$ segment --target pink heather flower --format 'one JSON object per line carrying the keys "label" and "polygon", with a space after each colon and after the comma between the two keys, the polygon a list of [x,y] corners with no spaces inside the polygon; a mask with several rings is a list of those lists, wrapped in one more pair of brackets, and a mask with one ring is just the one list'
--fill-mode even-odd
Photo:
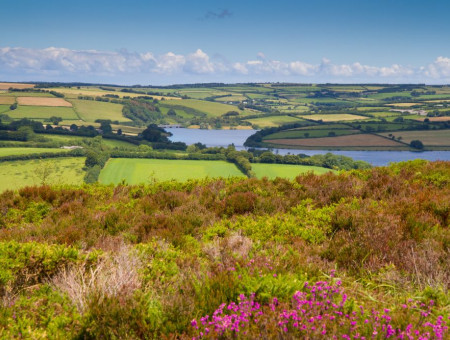
{"label": "pink heather flower", "polygon": [[194,318],[191,322],[191,326],[197,329],[198,329],[198,325],[196,320]]}
{"label": "pink heather flower", "polygon": [[274,272],[273,277],[277,277],[277,274],[275,273]]}

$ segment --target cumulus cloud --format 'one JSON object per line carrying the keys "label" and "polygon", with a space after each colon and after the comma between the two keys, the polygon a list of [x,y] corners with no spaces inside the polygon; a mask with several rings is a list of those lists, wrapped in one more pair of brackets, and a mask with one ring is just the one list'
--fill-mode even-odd
{"label": "cumulus cloud", "polygon": [[261,52],[252,60],[229,62],[223,58],[211,57],[200,49],[186,55],[170,52],[158,55],[151,52],[137,53],[125,50],[113,51],[79,50],[51,47],[43,49],[34,49],[15,47],[2,47],[0,51],[0,77],[5,79],[12,75],[21,76],[20,80],[26,80],[27,76],[34,76],[34,79],[45,80],[54,76],[70,81],[77,77],[89,81],[103,77],[120,79],[137,77],[153,79],[157,76],[175,81],[191,77],[205,81],[226,81],[230,79],[237,81],[264,81],[351,82],[427,82],[442,83],[450,81],[450,58],[440,56],[427,65],[415,68],[398,64],[387,66],[378,66],[366,65],[356,62],[345,64],[337,64],[325,58],[318,63],[308,63],[300,60],[284,61],[270,59]]}
{"label": "cumulus cloud", "polygon": [[450,58],[439,56],[436,60],[425,67],[421,69],[422,73],[427,77],[434,78],[434,79],[445,78],[450,78]]}

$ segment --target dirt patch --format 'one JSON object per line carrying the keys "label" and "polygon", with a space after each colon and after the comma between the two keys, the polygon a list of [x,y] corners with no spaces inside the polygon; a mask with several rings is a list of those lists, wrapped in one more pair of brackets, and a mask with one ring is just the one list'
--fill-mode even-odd
{"label": "dirt patch", "polygon": [[0,97],[0,104],[14,104],[15,100],[15,98],[13,97]]}
{"label": "dirt patch", "polygon": [[7,90],[10,88],[23,89],[30,88],[34,88],[35,86],[34,84],[30,84],[14,83],[4,83],[0,82],[0,90]]}
{"label": "dirt patch", "polygon": [[265,142],[270,143],[283,145],[302,146],[322,146],[345,147],[358,147],[365,146],[363,147],[378,146],[401,146],[403,145],[392,140],[377,136],[373,135],[365,134],[359,134],[355,135],[350,135],[334,137],[315,138],[301,139],[285,139],[269,140],[265,140]]}
{"label": "dirt patch", "polygon": [[40,106],[64,107],[72,107],[72,104],[61,98],[57,98],[37,97],[18,97],[17,100],[19,105]]}

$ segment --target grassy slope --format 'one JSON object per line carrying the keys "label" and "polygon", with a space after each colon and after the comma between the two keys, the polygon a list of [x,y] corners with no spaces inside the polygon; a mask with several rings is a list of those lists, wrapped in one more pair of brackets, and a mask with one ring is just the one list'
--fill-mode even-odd
{"label": "grassy slope", "polygon": [[78,117],[73,109],[69,107],[58,107],[36,106],[21,106],[19,105],[17,109],[7,113],[12,118],[19,119],[23,118],[44,119],[49,118],[53,116],[62,118],[67,120],[70,119],[78,119]]}
{"label": "grassy slope", "polygon": [[246,120],[252,124],[255,124],[262,128],[278,126],[289,123],[295,123],[303,121],[303,119],[289,116],[268,116],[270,117],[265,117],[250,119]]}
{"label": "grassy slope", "polygon": [[85,100],[73,99],[69,101],[73,104],[76,111],[80,116],[84,120],[88,122],[94,122],[98,119],[108,119],[114,121],[125,122],[129,122],[130,120],[122,115],[122,110],[123,106],[120,104],[116,104],[104,102]]}
{"label": "grassy slope", "polygon": [[149,183],[152,179],[161,180],[168,180],[175,179],[182,181],[189,179],[195,179],[207,177],[223,177],[244,176],[233,164],[222,161],[205,161],[183,160],[169,160],[147,159],[110,159],[101,173],[99,181],[106,184],[113,183],[120,183],[123,179],[130,184]]}
{"label": "grassy slope", "polygon": [[82,168],[84,165],[84,158],[79,158],[62,158],[38,160],[17,161],[5,162],[0,163],[0,188],[0,192],[7,190],[16,189],[29,185],[39,185],[42,181],[42,172],[47,168],[51,173],[48,179],[47,183],[54,184],[82,184],[84,175]]}
{"label": "grassy slope", "polygon": [[214,117],[219,116],[230,111],[236,111],[243,115],[244,111],[239,110],[237,106],[218,103],[191,99],[186,100],[167,100],[163,102],[166,105],[178,105],[188,107],[205,113],[210,116]]}
{"label": "grassy slope", "polygon": [[[88,137],[76,136],[56,135],[46,134],[41,134],[41,136],[45,136],[44,137],[53,141],[60,142],[64,142],[68,144],[69,145],[77,144]],[[102,142],[106,145],[110,147],[122,147],[133,148],[133,149],[137,147],[136,145],[123,141],[107,139],[103,139]]]}

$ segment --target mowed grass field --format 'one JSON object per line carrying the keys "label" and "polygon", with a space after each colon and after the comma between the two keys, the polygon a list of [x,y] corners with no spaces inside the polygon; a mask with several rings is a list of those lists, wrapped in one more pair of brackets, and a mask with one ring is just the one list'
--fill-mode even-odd
{"label": "mowed grass field", "polygon": [[49,153],[68,151],[63,149],[57,148],[27,148],[29,147],[19,148],[14,147],[12,148],[0,148],[0,157],[14,155],[39,154],[37,153]]}
{"label": "mowed grass field", "polygon": [[57,98],[35,97],[19,97],[18,96],[17,101],[19,105],[38,106],[64,107],[72,107],[72,104],[62,98]]}
{"label": "mowed grass field", "polygon": [[123,122],[130,122],[131,120],[123,116],[122,111],[123,105],[89,100],[81,100],[74,99],[70,100],[74,107],[76,111],[84,121],[90,122],[94,122],[98,119],[102,119]]}
{"label": "mowed grass field", "polygon": [[37,160],[18,161],[0,162],[0,192],[7,190],[12,190],[27,186],[41,185],[42,181],[42,174],[45,170],[50,173],[46,182],[47,184],[56,185],[69,184],[82,185],[85,172],[82,170],[85,160],[82,156],[78,158],[61,158]]}
{"label": "mowed grass field", "polygon": [[224,161],[206,161],[184,160],[135,159],[123,159],[110,159],[101,173],[99,178],[99,182],[105,184],[117,184],[124,180],[129,184],[149,183],[153,180],[167,180],[176,179],[180,181],[191,179],[210,177],[227,177],[244,176],[235,165]]}
{"label": "mowed grass field", "polygon": [[[413,140],[421,140],[425,147],[428,146],[450,146],[450,130],[448,129],[446,130],[439,130],[417,131],[396,131],[391,133],[398,137],[402,137],[402,141],[409,143]],[[388,133],[383,133],[379,135],[387,136],[390,134]]]}
{"label": "mowed grass field", "polygon": [[310,166],[297,165],[279,164],[272,164],[252,163],[252,169],[258,178],[266,177],[270,179],[273,179],[277,177],[292,179],[301,174],[308,172],[312,172],[316,174],[322,174],[333,170],[325,168],[320,167]]}
{"label": "mowed grass field", "polygon": [[342,121],[361,120],[368,119],[368,117],[350,114],[312,114],[314,115],[309,115],[299,116],[302,118],[318,121],[321,120],[325,122],[337,122]]}
{"label": "mowed grass field", "polygon": [[78,117],[73,109],[69,107],[61,107],[39,106],[20,106],[19,104],[18,108],[12,111],[8,112],[9,116],[14,119],[28,118],[33,119],[40,119],[42,120],[47,119],[53,116],[62,118],[66,120],[74,120],[78,119]]}

